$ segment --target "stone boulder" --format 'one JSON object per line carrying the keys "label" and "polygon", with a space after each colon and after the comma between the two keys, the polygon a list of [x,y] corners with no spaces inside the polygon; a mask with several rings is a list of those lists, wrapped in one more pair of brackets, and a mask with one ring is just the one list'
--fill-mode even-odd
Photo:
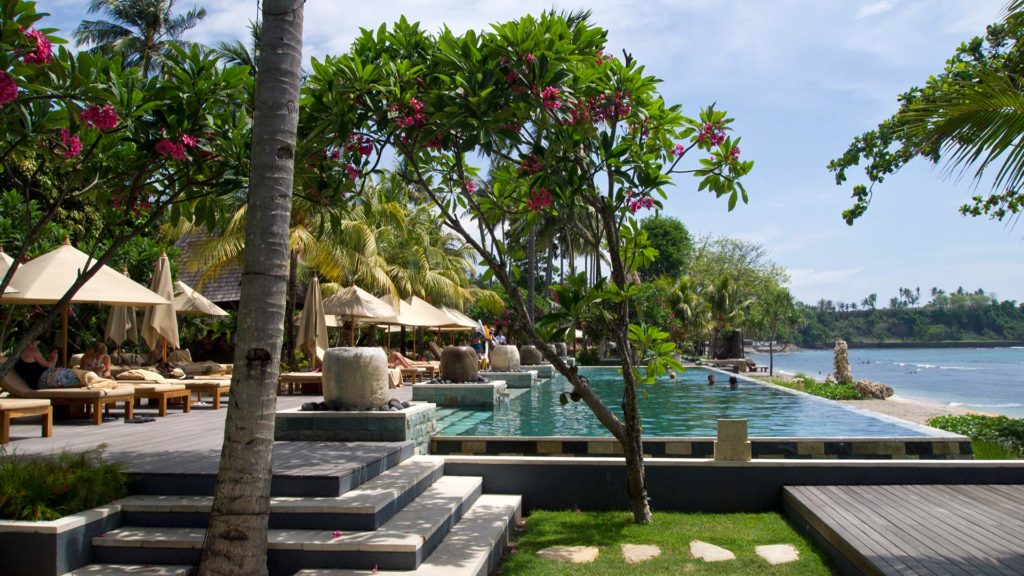
{"label": "stone boulder", "polygon": [[894,389],[890,386],[877,382],[872,381],[865,379],[857,381],[854,386],[858,393],[867,398],[882,399],[886,399],[894,394]]}
{"label": "stone boulder", "polygon": [[835,344],[834,353],[834,360],[835,378],[840,383],[848,383],[853,382],[853,377],[848,354],[848,344],[843,340],[837,340]]}
{"label": "stone boulder", "polygon": [[833,385],[837,384],[837,382],[833,374],[829,373],[830,374],[827,374],[824,380],[825,385],[826,384]]}
{"label": "stone boulder", "polygon": [[567,345],[563,342],[559,342],[554,344],[556,353],[559,357],[568,357],[568,349]]}
{"label": "stone boulder", "polygon": [[442,379],[457,383],[468,382],[476,382],[479,377],[479,360],[474,349],[467,346],[449,346],[442,349],[440,369]]}
{"label": "stone boulder", "polygon": [[360,410],[370,410],[388,404],[388,370],[387,357],[380,347],[343,347],[328,349],[325,353],[323,363],[323,389],[325,403],[336,403],[345,409]]}
{"label": "stone boulder", "polygon": [[492,371],[509,372],[520,369],[520,355],[518,349],[512,345],[497,345],[491,351],[489,356]]}
{"label": "stone boulder", "polygon": [[522,365],[538,365],[542,363],[543,358],[541,353],[534,345],[520,345],[519,350],[520,360]]}

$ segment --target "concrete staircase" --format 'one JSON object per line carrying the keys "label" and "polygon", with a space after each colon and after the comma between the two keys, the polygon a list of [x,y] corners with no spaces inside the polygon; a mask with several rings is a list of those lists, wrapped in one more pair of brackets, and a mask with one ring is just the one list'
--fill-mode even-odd
{"label": "concrete staircase", "polygon": [[[521,512],[521,496],[481,494],[482,479],[475,477],[443,476],[444,458],[432,456],[410,456],[346,491],[330,496],[294,496],[282,494],[272,498],[268,542],[268,566],[271,576],[322,576],[399,573],[487,576],[497,565]],[[94,564],[74,570],[68,576],[188,576],[200,557],[213,496],[148,494],[128,497],[120,501],[122,527],[93,538]]]}

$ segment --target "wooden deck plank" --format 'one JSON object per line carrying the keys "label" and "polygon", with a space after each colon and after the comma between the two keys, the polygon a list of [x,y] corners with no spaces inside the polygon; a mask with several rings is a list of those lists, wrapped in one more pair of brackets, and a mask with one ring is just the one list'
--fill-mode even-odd
{"label": "wooden deck plank", "polygon": [[[1024,574],[1024,486],[949,485],[821,486],[786,487],[786,495],[791,506],[831,542],[833,537],[845,540],[836,549],[856,565],[858,561],[868,561],[872,566],[865,572],[952,576],[1007,576]],[[807,514],[814,514],[817,520],[813,523]]]}
{"label": "wooden deck plank", "polygon": [[[891,504],[875,500],[876,506],[862,506],[854,486],[825,486],[825,495],[853,516],[868,518],[866,530],[876,533],[880,540],[887,540],[897,544],[900,550],[899,560],[911,566],[917,574],[933,574],[937,576],[973,576],[968,573],[953,566],[946,566],[944,562],[936,559],[926,552],[928,546],[916,535],[924,527],[904,516],[893,514],[890,508]],[[909,530],[904,528],[905,523],[910,523]]]}
{"label": "wooden deck plank", "polygon": [[[870,494],[858,489],[858,492],[869,498],[882,492],[887,496],[886,503],[890,505],[893,513],[916,517],[926,540],[931,549],[941,551],[941,555],[947,562],[959,567],[961,571],[970,574],[990,574],[1000,576],[1014,576],[1022,574],[1017,568],[1001,567],[993,562],[988,552],[988,539],[977,532],[982,528],[970,526],[963,518],[948,508],[949,501],[939,502],[933,501],[929,502],[919,501],[914,487],[905,487],[901,490],[891,486],[874,486]],[[951,529],[947,531],[928,529],[937,526],[946,526]]]}
{"label": "wooden deck plank", "polygon": [[[815,526],[829,541],[863,571],[869,572],[872,567],[879,573],[913,574],[917,572],[900,560],[899,550],[892,542],[878,537],[878,533],[854,516],[841,514],[837,507],[815,487],[787,487],[787,490],[795,491],[798,502],[821,521]],[[890,557],[893,569],[888,569]]]}

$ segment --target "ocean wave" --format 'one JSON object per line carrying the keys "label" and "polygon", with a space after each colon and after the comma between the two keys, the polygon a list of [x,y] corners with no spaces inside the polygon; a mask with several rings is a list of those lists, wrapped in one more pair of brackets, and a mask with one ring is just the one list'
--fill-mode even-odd
{"label": "ocean wave", "polygon": [[983,368],[955,365],[953,366],[945,366],[923,363],[901,362],[894,362],[894,366],[911,367],[918,369],[932,369],[949,370],[972,371],[986,370]]}
{"label": "ocean wave", "polygon": [[976,371],[985,370],[985,368],[970,367],[962,366],[939,366],[938,368],[941,370],[949,370],[972,371]]}
{"label": "ocean wave", "polygon": [[949,402],[948,406],[955,407],[965,406],[983,408],[1012,408],[1024,406],[1022,403],[1006,403],[984,404],[961,402]]}

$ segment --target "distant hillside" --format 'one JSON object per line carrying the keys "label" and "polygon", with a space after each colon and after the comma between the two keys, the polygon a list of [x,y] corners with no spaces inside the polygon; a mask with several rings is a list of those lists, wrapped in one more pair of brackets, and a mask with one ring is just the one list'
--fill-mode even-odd
{"label": "distant hillside", "polygon": [[984,304],[976,303],[960,306],[933,306],[839,311],[812,307],[803,308],[804,321],[795,331],[796,344],[806,348],[831,347],[838,337],[853,344],[865,345],[880,344],[894,346],[913,344],[924,344],[940,346],[1012,344],[1024,341],[1024,307],[1013,301],[993,301]]}

